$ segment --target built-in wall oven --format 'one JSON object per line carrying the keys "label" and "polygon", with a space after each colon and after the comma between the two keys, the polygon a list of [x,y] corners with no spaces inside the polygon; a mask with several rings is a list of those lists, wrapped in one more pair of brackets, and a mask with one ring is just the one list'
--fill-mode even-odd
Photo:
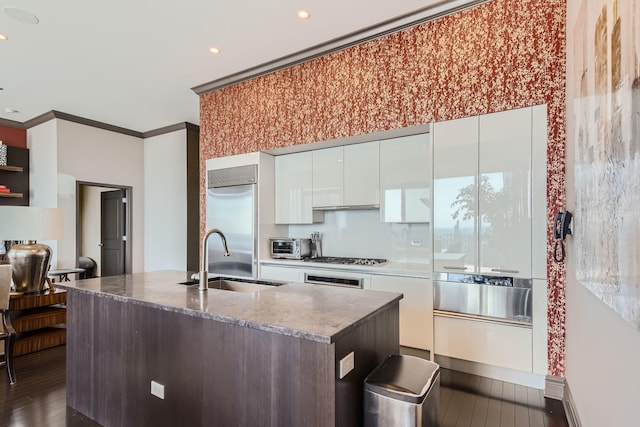
{"label": "built-in wall oven", "polygon": [[513,277],[455,273],[435,273],[434,278],[434,314],[439,314],[482,319],[514,324],[531,325],[532,321],[532,280]]}
{"label": "built-in wall oven", "polygon": [[304,283],[317,284],[338,286],[354,288],[363,288],[365,283],[365,277],[357,277],[353,275],[326,273],[310,273],[306,272],[304,275]]}

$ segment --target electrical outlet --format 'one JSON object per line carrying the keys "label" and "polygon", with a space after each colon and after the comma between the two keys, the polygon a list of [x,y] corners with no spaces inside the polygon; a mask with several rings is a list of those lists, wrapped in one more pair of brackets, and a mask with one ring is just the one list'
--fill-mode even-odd
{"label": "electrical outlet", "polygon": [[355,363],[355,359],[354,352],[350,352],[350,353],[340,360],[339,367],[339,379],[343,378],[350,372],[354,369]]}
{"label": "electrical outlet", "polygon": [[152,380],[151,383],[151,394],[159,398],[164,400],[164,385],[163,385]]}

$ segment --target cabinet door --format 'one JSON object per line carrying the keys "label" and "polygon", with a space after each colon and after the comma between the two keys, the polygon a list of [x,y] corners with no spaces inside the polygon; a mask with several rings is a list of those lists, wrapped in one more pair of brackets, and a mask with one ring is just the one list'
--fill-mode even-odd
{"label": "cabinet door", "polygon": [[420,134],[380,141],[380,176],[381,198],[381,220],[385,222],[410,223],[426,223],[431,222],[431,153],[430,134]]}
{"label": "cabinet door", "polygon": [[492,322],[436,315],[434,319],[434,350],[436,354],[480,363],[530,372],[532,371],[532,337],[531,328],[503,324]]}
{"label": "cabinet door", "polygon": [[312,156],[311,152],[304,152],[275,157],[275,220],[276,224],[313,224],[312,201]]}
{"label": "cabinet door", "polygon": [[379,205],[379,141],[374,142],[350,145],[344,147],[344,205],[349,206]]}
{"label": "cabinet door", "polygon": [[505,274],[522,277],[531,277],[531,217],[532,213],[531,198],[531,166],[532,162],[531,149],[531,108],[524,108],[479,116],[479,186],[478,209],[480,213],[479,224],[479,264],[481,272]]}
{"label": "cabinet door", "polygon": [[260,265],[260,278],[267,280],[281,281],[286,282],[292,282],[296,283],[301,281],[300,278],[300,270],[296,268],[292,267],[283,267],[271,265]]}
{"label": "cabinet door", "polygon": [[548,318],[547,311],[547,280],[533,280],[532,301],[532,356],[533,372],[537,374],[546,375],[548,371],[547,360],[547,351],[548,347],[547,342],[548,331],[547,322]]}
{"label": "cabinet door", "polygon": [[428,279],[376,275],[371,275],[371,289],[401,293],[405,296],[399,303],[400,345],[427,350],[433,349],[433,312],[432,281]]}
{"label": "cabinet door", "polygon": [[343,147],[332,148],[313,151],[312,175],[313,177],[313,207],[324,207],[343,206],[343,183],[344,179],[343,170]]}
{"label": "cabinet door", "polygon": [[445,272],[467,271],[475,273],[477,266],[477,224],[476,215],[478,208],[477,194],[478,156],[478,116],[435,123],[433,131],[434,158],[433,165],[434,210],[433,221],[434,247],[434,271]]}
{"label": "cabinet door", "polygon": [[547,219],[546,191],[547,163],[547,110],[546,105],[532,106],[532,243],[531,247],[532,251],[532,278],[546,279],[547,267],[547,231],[546,227]]}

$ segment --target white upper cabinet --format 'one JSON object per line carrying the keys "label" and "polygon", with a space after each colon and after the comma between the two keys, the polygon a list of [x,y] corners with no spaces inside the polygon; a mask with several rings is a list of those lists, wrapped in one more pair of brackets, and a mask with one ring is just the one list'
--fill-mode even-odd
{"label": "white upper cabinet", "polygon": [[546,273],[546,106],[537,106],[442,122],[434,124],[434,270],[442,272],[456,271],[474,273],[489,273],[528,278],[535,277],[544,278]]}
{"label": "white upper cabinet", "polygon": [[434,159],[433,167],[434,181],[434,214],[433,218],[434,234],[434,270],[442,272],[475,272],[477,265],[476,251],[478,238],[476,216],[478,208],[477,196],[478,158],[478,116],[434,123],[433,131]]}
{"label": "white upper cabinet", "polygon": [[[307,152],[298,153],[279,156],[275,158],[275,224],[310,224],[314,222],[314,213],[312,209],[312,152]],[[320,219],[316,217],[316,222]]]}
{"label": "white upper cabinet", "polygon": [[335,147],[326,149],[316,150],[312,152],[313,200],[313,207],[328,207],[343,206],[343,183],[344,179],[343,166],[343,147]]}
{"label": "white upper cabinet", "polygon": [[531,146],[532,124],[532,108],[523,108],[484,115],[479,117],[479,195],[478,199],[479,225],[479,260],[480,272],[504,274],[531,278],[531,218],[532,213],[531,182],[532,177],[531,170],[532,159]]}
{"label": "white upper cabinet", "polygon": [[379,159],[379,141],[344,146],[344,204],[348,206],[356,206],[379,205],[379,174],[380,170]]}
{"label": "white upper cabinet", "polygon": [[374,142],[357,144],[317,150],[313,151],[313,208],[319,208],[364,206],[379,205],[379,146],[377,141]]}
{"label": "white upper cabinet", "polygon": [[410,223],[426,223],[431,222],[431,153],[430,134],[420,134],[380,141],[380,166],[381,220],[385,222]]}

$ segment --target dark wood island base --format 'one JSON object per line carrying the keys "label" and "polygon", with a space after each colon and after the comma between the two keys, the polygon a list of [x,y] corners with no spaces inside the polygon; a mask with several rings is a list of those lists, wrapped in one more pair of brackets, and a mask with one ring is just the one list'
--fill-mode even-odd
{"label": "dark wood island base", "polygon": [[[398,352],[398,294],[385,294],[394,296],[355,325],[325,339],[294,331],[290,334],[260,328],[249,322],[213,320],[197,310],[190,314],[169,308],[146,304],[134,299],[117,297],[107,293],[83,291],[69,287],[67,302],[68,313],[67,338],[67,405],[105,426],[362,426],[363,380],[387,355]],[[355,357],[355,369],[339,380],[339,361],[353,350]],[[164,400],[151,394],[151,381],[163,386]],[[196,298],[198,294],[188,293],[187,298]],[[209,290],[209,304],[215,294]],[[77,282],[76,286],[98,279]],[[302,309],[297,315],[303,317],[307,314]],[[356,292],[368,292],[356,290],[338,290]]]}

